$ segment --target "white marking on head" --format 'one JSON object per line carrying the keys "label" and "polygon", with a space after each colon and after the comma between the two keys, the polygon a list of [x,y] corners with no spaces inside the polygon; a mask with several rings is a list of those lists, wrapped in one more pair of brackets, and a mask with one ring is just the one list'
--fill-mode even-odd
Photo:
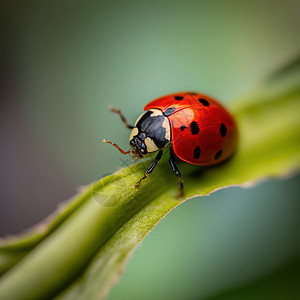
{"label": "white marking on head", "polygon": [[171,132],[170,128],[170,124],[168,119],[167,118],[166,116],[165,118],[162,125],[165,129],[166,130],[165,137],[166,139],[170,141],[171,137],[170,131]]}
{"label": "white marking on head", "polygon": [[135,127],[140,120],[143,115],[149,111],[153,112],[152,113],[150,117],[158,116],[162,115],[162,112],[160,110],[156,109],[151,109],[144,112],[144,113],[139,116],[135,123]]}
{"label": "white marking on head", "polygon": [[133,138],[135,136],[138,134],[138,129],[135,127],[134,127],[131,132],[129,139],[130,142]]}
{"label": "white marking on head", "polygon": [[158,148],[155,144],[153,140],[149,137],[145,137],[147,138],[144,141],[144,142],[147,148],[147,150],[150,154],[150,152],[154,152],[158,150]]}
{"label": "white marking on head", "polygon": [[160,116],[163,115],[162,111],[158,109],[152,109],[148,110],[153,112],[152,113],[150,117]]}

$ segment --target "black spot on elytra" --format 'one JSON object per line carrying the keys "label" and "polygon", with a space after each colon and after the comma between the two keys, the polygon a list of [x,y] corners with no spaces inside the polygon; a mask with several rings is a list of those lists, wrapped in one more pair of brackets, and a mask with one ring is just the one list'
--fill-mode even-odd
{"label": "black spot on elytra", "polygon": [[200,147],[198,146],[194,149],[193,154],[194,159],[198,159],[200,157],[201,151]]}
{"label": "black spot on elytra", "polygon": [[199,127],[197,123],[198,122],[193,121],[192,123],[191,121],[190,127],[192,135],[195,135],[199,133]]}
{"label": "black spot on elytra", "polygon": [[181,131],[185,131],[183,130],[187,127],[183,125],[183,126],[180,127]]}
{"label": "black spot on elytra", "polygon": [[215,158],[215,160],[217,160],[221,157],[222,153],[222,150],[220,150],[216,153]]}
{"label": "black spot on elytra", "polygon": [[204,106],[209,106],[209,102],[207,100],[200,98],[198,99],[200,103]]}
{"label": "black spot on elytra", "polygon": [[181,96],[175,96],[175,98],[174,96],[175,100],[181,100],[185,97]]}
{"label": "black spot on elytra", "polygon": [[171,107],[167,109],[163,114],[166,116],[170,116],[175,110],[175,108],[173,107]]}
{"label": "black spot on elytra", "polygon": [[227,132],[227,129],[224,123],[221,123],[220,128],[220,133],[222,137],[225,137]]}

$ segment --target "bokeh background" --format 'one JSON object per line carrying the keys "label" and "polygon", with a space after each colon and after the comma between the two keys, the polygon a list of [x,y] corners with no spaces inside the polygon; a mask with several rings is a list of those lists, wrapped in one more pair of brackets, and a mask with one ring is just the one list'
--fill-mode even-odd
{"label": "bokeh background", "polygon": [[[214,96],[230,106],[229,101],[249,92],[270,73],[298,54],[300,49],[299,1],[71,1],[28,1],[1,1],[3,43],[1,59],[0,146],[0,235],[4,236],[21,232],[45,218],[63,201],[73,195],[78,186],[92,182],[96,178],[115,171],[124,164],[123,158],[111,147],[100,142],[104,138],[116,141],[126,149],[129,133],[116,116],[109,113],[108,105],[121,108],[129,121],[134,122],[147,102],[164,94],[185,90],[197,90]],[[282,180],[270,180],[248,189],[235,188],[219,191],[208,197],[196,198],[181,205],[164,219],[137,248],[130,259],[124,274],[107,299],[203,299],[254,281],[273,272],[297,258],[300,252],[299,227],[299,215],[300,175]]]}

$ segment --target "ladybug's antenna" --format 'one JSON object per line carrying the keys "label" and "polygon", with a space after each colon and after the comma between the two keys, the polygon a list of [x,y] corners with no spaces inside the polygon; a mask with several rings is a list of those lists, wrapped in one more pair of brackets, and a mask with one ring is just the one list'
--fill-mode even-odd
{"label": "ladybug's antenna", "polygon": [[106,143],[110,144],[114,146],[116,148],[123,154],[128,154],[132,152],[131,150],[127,151],[122,150],[116,143],[109,141],[105,139],[103,139],[103,142]]}

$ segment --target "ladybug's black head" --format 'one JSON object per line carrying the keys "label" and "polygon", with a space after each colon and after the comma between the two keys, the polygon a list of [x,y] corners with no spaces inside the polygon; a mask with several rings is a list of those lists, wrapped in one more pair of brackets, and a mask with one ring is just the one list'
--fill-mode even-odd
{"label": "ladybug's black head", "polygon": [[131,147],[132,147],[131,151],[133,157],[141,158],[147,154],[154,152],[167,146],[170,141],[170,125],[168,120],[159,109],[151,109],[142,114],[137,120],[135,126],[132,130],[129,141]]}
{"label": "ladybug's black head", "polygon": [[140,138],[138,136],[134,136],[130,141],[130,146],[132,147],[131,152],[134,159],[136,157],[140,159],[141,158],[148,153],[147,148],[144,141]]}

